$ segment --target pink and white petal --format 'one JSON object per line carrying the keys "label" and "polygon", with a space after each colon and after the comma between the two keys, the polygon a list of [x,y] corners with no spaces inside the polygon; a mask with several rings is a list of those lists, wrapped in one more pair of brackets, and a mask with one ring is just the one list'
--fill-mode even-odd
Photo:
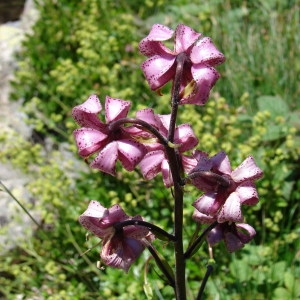
{"label": "pink and white petal", "polygon": [[253,205],[257,204],[259,200],[257,191],[255,185],[252,181],[244,181],[246,182],[242,182],[236,189],[236,193],[239,195],[241,204],[248,205]]}
{"label": "pink and white petal", "polygon": [[159,123],[155,114],[153,110],[154,109],[148,108],[144,109],[143,109],[136,112],[136,118],[139,119],[140,119],[148,123],[156,128],[158,128],[160,123]]}
{"label": "pink and white petal", "polygon": [[143,176],[146,180],[150,180],[156,176],[161,170],[161,164],[164,158],[165,158],[164,151],[160,150],[154,150],[156,151],[148,152],[140,163],[139,165]]}
{"label": "pink and white petal", "polygon": [[199,223],[202,224],[210,224],[217,220],[216,219],[215,217],[211,216],[201,213],[196,209],[195,209],[192,216],[193,220],[194,220]]}
{"label": "pink and white petal", "polygon": [[253,239],[256,234],[256,232],[254,228],[248,224],[242,223],[238,224],[236,224],[237,230],[238,228],[237,232],[238,236],[240,239],[244,244],[247,243]]}
{"label": "pink and white petal", "polygon": [[127,115],[131,105],[131,102],[115,98],[112,98],[108,96],[106,96],[105,107],[105,115],[106,121],[107,123],[123,118],[127,117]]}
{"label": "pink and white petal", "polygon": [[190,54],[191,60],[194,64],[200,64],[204,63],[209,65],[210,66],[214,66],[222,63],[225,61],[225,57],[216,47],[210,38],[206,37],[205,37],[197,41],[197,42],[192,49]]}
{"label": "pink and white petal", "polygon": [[219,223],[223,223],[228,221],[231,222],[239,222],[243,221],[243,217],[241,209],[241,205],[239,196],[237,193],[233,192],[234,193],[231,193],[222,207],[219,213],[217,218]]}
{"label": "pink and white petal", "polygon": [[192,149],[193,148],[197,145],[199,140],[198,139],[194,133],[193,129],[192,128],[189,124],[180,124],[175,130],[174,139],[174,143],[177,144],[181,144],[180,148],[179,146],[179,151],[182,152],[184,152]]}
{"label": "pink and white petal", "polygon": [[192,65],[191,70],[193,77],[195,81],[194,89],[188,96],[181,99],[180,104],[193,104],[201,106],[205,104],[209,98],[210,92],[212,88],[220,76],[218,72],[214,68],[203,65]]}
{"label": "pink and white petal", "polygon": [[229,231],[224,234],[225,235],[224,239],[226,247],[229,252],[234,252],[244,247],[244,243],[242,243],[238,237],[236,235]]}
{"label": "pink and white petal", "polygon": [[148,59],[142,63],[141,68],[148,82],[151,89],[156,90],[163,86],[172,79],[175,74],[175,59],[177,58],[172,55],[168,55],[162,56],[155,55]]}
{"label": "pink and white petal", "polygon": [[159,24],[154,24],[151,29],[149,35],[142,40],[139,44],[139,49],[142,54],[149,57],[155,55],[162,55],[165,53],[172,53],[171,50],[164,46],[161,42],[162,41],[169,40],[173,35],[174,31],[171,29],[163,25]]}
{"label": "pink and white petal", "polygon": [[72,111],[72,115],[75,121],[81,126],[85,127],[89,127],[97,129],[102,128],[104,124],[100,121],[97,115],[102,109],[101,103],[96,95],[92,95],[82,104],[74,107]]}
{"label": "pink and white petal", "polygon": [[168,114],[164,115],[156,115],[156,117],[160,125],[159,124],[159,129],[160,133],[161,133],[166,137],[167,137],[169,128],[169,126],[171,118],[171,114]]}
{"label": "pink and white petal", "polygon": [[92,154],[99,150],[105,146],[107,142],[107,135],[95,129],[89,128],[82,128],[74,130],[73,134],[75,138],[76,144],[78,148],[78,152],[80,156],[85,157],[87,157]]}
{"label": "pink and white petal", "polygon": [[86,211],[79,217],[79,221],[81,225],[98,237],[103,238],[106,236],[110,235],[111,233],[110,229],[102,228],[100,223],[101,219],[105,217],[108,213],[108,210],[99,203],[99,202],[92,200],[89,204],[89,205]]}
{"label": "pink and white petal", "polygon": [[231,173],[231,167],[229,159],[227,155],[224,151],[221,151],[217,153],[217,154],[210,158],[211,163],[212,161],[213,169],[215,169],[219,171],[219,172],[223,174],[230,175]]}
{"label": "pink and white petal", "polygon": [[211,193],[207,193],[198,198],[193,204],[194,207],[200,212],[207,215],[211,215],[211,211],[213,206],[215,205],[216,199],[217,194],[212,192]]}
{"label": "pink and white petal", "polygon": [[137,166],[144,157],[147,152],[147,149],[141,144],[134,140],[127,139],[123,139],[118,141],[118,157],[120,161],[126,170],[131,171]]}
{"label": "pink and white petal", "polygon": [[195,31],[191,28],[182,24],[179,24],[176,29],[175,32],[175,41],[174,50],[175,54],[178,54],[182,52],[186,52],[199,38],[202,34]]}
{"label": "pink and white petal", "polygon": [[183,167],[184,170],[186,174],[190,173],[196,166],[197,165],[197,161],[193,156],[181,155],[181,159]]}
{"label": "pink and white petal", "polygon": [[161,170],[164,184],[167,188],[171,187],[174,184],[168,161],[165,158],[162,162],[161,166]]}
{"label": "pink and white petal", "polygon": [[110,143],[103,148],[92,162],[91,165],[90,163],[91,168],[98,169],[113,176],[116,176],[115,165],[118,158],[118,142],[115,141]]}
{"label": "pink and white petal", "polygon": [[232,171],[231,176],[234,181],[238,183],[248,180],[254,180],[262,177],[263,176],[263,172],[256,164],[253,157],[249,156],[234,170]]}

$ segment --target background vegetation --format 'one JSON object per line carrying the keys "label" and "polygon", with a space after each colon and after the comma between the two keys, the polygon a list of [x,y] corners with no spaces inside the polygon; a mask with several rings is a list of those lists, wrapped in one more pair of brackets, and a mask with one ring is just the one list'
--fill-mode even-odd
{"label": "background vegetation", "polygon": [[[300,118],[299,83],[300,64],[296,51],[300,41],[299,18],[299,1],[252,1],[216,0],[207,2],[179,0],[169,1],[160,0],[152,1],[43,0],[37,2],[41,16],[23,45],[23,49],[18,56],[19,63],[12,98],[24,100],[24,109],[34,130],[32,140],[26,140],[14,132],[2,132],[0,136],[3,148],[0,154],[1,161],[9,161],[33,179],[27,188],[35,200],[32,209],[39,210],[43,228],[35,231],[31,240],[20,242],[17,248],[1,257],[0,292],[3,298],[14,299],[17,295],[25,300],[34,296],[47,299],[145,299],[143,275],[145,262],[149,255],[145,253],[125,276],[122,271],[108,268],[97,269],[95,263],[99,258],[99,248],[91,250],[85,257],[79,254],[96,243],[96,239],[85,242],[85,231],[77,222],[78,216],[85,210],[89,200],[96,199],[108,206],[120,202],[128,214],[139,214],[171,231],[171,193],[163,188],[160,176],[153,182],[143,182],[138,172],[128,173],[121,170],[116,178],[86,169],[81,161],[77,161],[76,151],[71,133],[76,126],[70,116],[72,107],[82,102],[92,93],[97,93],[102,100],[108,95],[133,101],[132,111],[148,106],[155,108],[158,113],[168,113],[168,94],[160,97],[151,92],[144,79],[139,66],[144,59],[138,52],[137,45],[155,22],[175,28],[178,23],[183,23],[212,38],[228,60],[219,68],[222,77],[214,88],[211,99],[205,107],[186,106],[180,109],[182,121],[192,123],[195,131],[200,138],[200,147],[213,155],[220,149],[227,151],[235,167],[251,153],[266,174],[258,184],[260,199],[259,206],[245,210],[246,220],[258,230],[255,242],[233,255],[226,253],[222,244],[215,248],[216,269],[206,288],[207,299],[296,299],[300,297],[299,206],[300,195],[299,138]],[[205,270],[208,250],[204,247],[189,264],[189,298],[193,299]],[[172,299],[172,292],[160,279],[159,274],[150,260],[148,280],[153,290],[153,299]],[[191,236],[195,226],[190,219],[192,211],[191,204],[198,195],[189,187],[186,194],[185,220],[186,236]],[[169,246],[156,244],[168,258]],[[52,145],[49,151],[49,139]]]}

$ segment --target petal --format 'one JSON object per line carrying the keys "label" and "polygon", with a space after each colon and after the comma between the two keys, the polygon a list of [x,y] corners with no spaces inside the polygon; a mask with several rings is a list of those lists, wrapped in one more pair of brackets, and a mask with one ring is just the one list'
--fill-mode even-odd
{"label": "petal", "polygon": [[253,157],[249,156],[234,170],[232,171],[231,176],[234,181],[238,183],[241,182],[248,180],[254,180],[262,177],[263,176],[263,172],[262,171],[256,164]]}
{"label": "petal", "polygon": [[186,52],[197,40],[201,35],[201,33],[198,33],[191,28],[182,24],[179,24],[176,29],[175,32],[175,42],[174,51],[177,55],[178,54],[182,52]]}
{"label": "petal", "polygon": [[193,220],[194,220],[199,223],[204,224],[209,224],[214,223],[212,222],[216,221],[216,218],[215,217],[209,216],[205,214],[201,213],[196,209],[195,209],[192,216]]}
{"label": "petal", "polygon": [[169,40],[173,35],[174,31],[171,29],[163,25],[159,24],[154,24],[148,36],[143,39],[139,44],[139,49],[142,54],[149,57],[154,55],[167,53],[171,53],[171,50],[170,50],[161,43],[161,41]]}
{"label": "petal", "polygon": [[101,257],[104,263],[109,266],[122,269],[127,272],[132,263],[137,259],[144,249],[143,244],[139,241],[135,239],[131,238],[125,238],[121,236],[116,235],[111,238],[104,243],[101,253]]}
{"label": "petal", "polygon": [[179,146],[179,151],[182,152],[188,151],[189,150],[195,147],[198,143],[198,139],[194,133],[192,127],[188,124],[180,124],[175,130],[174,139],[174,143],[177,144],[181,144],[180,148]]}
{"label": "petal", "polygon": [[85,127],[89,127],[97,129],[101,128],[103,125],[98,118],[98,114],[102,109],[101,103],[96,95],[92,95],[82,104],[74,107],[72,111],[72,115],[76,122],[81,126]]}
{"label": "petal", "polygon": [[90,165],[92,167],[90,168],[98,169],[113,176],[115,176],[116,175],[115,166],[118,156],[118,142],[111,142],[102,149],[97,156]]}
{"label": "petal", "polygon": [[209,215],[211,214],[211,210],[214,205],[215,205],[216,199],[216,193],[206,193],[197,199],[193,204],[194,207],[200,212],[204,214]]}
{"label": "petal", "polygon": [[181,99],[180,104],[187,104],[204,105],[207,101],[210,95],[210,91],[220,76],[218,72],[214,68],[203,65],[193,65],[191,69],[192,75],[195,81],[194,90],[187,96]]}
{"label": "petal", "polygon": [[[129,225],[131,226],[126,226],[123,228],[124,236],[132,238],[139,240],[145,238],[149,233],[150,232],[148,228],[144,226],[134,225]],[[143,220],[141,216],[136,216],[131,219],[133,220]]]}
{"label": "petal", "polygon": [[108,123],[113,121],[116,120],[127,117],[128,112],[131,104],[130,101],[120,100],[122,99],[112,98],[106,95],[105,108],[105,112],[106,122]]}
{"label": "petal", "polygon": [[240,198],[240,202],[245,205],[253,205],[257,204],[259,200],[257,191],[254,183],[250,181],[246,181],[241,184],[236,188],[236,192],[239,196]]}
{"label": "petal", "polygon": [[144,158],[140,163],[139,165],[141,169],[141,171],[145,179],[150,180],[156,176],[161,170],[161,164],[164,158],[165,158],[164,151],[160,150],[156,150],[150,152],[146,154]]}
{"label": "petal", "polygon": [[216,47],[213,43],[211,39],[207,37],[204,37],[198,41],[192,49],[190,54],[191,60],[194,64],[200,64],[204,63],[209,65],[210,66],[214,66],[222,63],[225,61],[225,57]]}
{"label": "petal", "polygon": [[210,231],[207,237],[209,244],[213,246],[214,245],[219,242],[223,239],[224,239],[223,225],[222,224],[218,224],[217,226]]}
{"label": "petal", "polygon": [[164,185],[168,188],[172,186],[173,186],[173,180],[169,165],[168,161],[165,159],[162,161],[161,168],[163,179]]}
{"label": "petal", "polygon": [[81,129],[77,129],[73,132],[80,156],[85,157],[89,156],[97,151],[102,149],[106,144],[107,135],[97,130],[90,128],[79,128]]}
{"label": "petal", "polygon": [[221,151],[215,155],[210,159],[212,163],[213,167],[213,169],[215,169],[221,173],[221,174],[225,174],[230,175],[231,173],[231,167],[229,159],[227,155],[224,151]]}
{"label": "petal", "polygon": [[139,119],[140,119],[148,123],[156,128],[160,127],[159,126],[159,123],[155,114],[153,110],[154,109],[148,108],[144,109],[143,109],[136,112],[136,118]]}
{"label": "petal", "polygon": [[156,90],[162,87],[174,77],[175,73],[175,61],[176,57],[172,55],[168,55],[162,56],[155,55],[142,63],[141,68],[148,82],[151,89]]}
{"label": "petal", "polygon": [[134,171],[133,170],[138,163],[142,160],[147,152],[147,149],[141,144],[133,140],[128,139],[124,139],[119,141],[118,142],[118,157],[120,161],[126,170],[130,171]]}
{"label": "petal", "polygon": [[196,167],[197,161],[193,156],[181,155],[181,159],[184,171],[188,174],[189,173]]}
{"label": "petal", "polygon": [[124,211],[119,204],[115,204],[108,209],[108,213],[106,215],[101,221],[103,225],[104,226],[108,226],[106,225],[112,226],[117,222],[121,222],[130,219],[130,218]]}
{"label": "petal", "polygon": [[234,233],[230,232],[226,232],[225,235],[224,239],[226,247],[229,252],[233,252],[238,250],[244,247],[244,243],[242,243],[242,242]]}
{"label": "petal", "polygon": [[237,232],[237,234],[240,239],[244,244],[247,243],[253,239],[253,238],[256,234],[256,232],[254,228],[248,224],[240,223],[241,224],[236,224]]}
{"label": "petal", "polygon": [[100,220],[108,214],[108,210],[99,203],[99,202],[92,200],[89,204],[89,205],[86,211],[79,217],[79,221],[81,225],[87,229],[89,231],[100,238],[103,238],[110,235],[111,234],[111,230],[106,227],[102,226]]}
{"label": "petal", "polygon": [[221,223],[229,221],[232,222],[239,222],[243,221],[243,216],[242,216],[240,199],[237,193],[233,192],[234,193],[231,193],[222,207],[218,215],[218,222]]}

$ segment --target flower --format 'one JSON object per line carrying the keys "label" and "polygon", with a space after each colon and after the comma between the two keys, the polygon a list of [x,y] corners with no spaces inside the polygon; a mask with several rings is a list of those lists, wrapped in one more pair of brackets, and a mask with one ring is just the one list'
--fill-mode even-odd
{"label": "flower", "polygon": [[87,209],[79,218],[80,224],[102,240],[103,246],[100,255],[104,263],[109,266],[122,269],[127,272],[132,263],[136,260],[145,248],[145,244],[149,241],[149,231],[146,227],[135,225],[130,225],[122,227],[118,226],[121,222],[129,220],[142,220],[141,216],[130,217],[126,215],[122,208],[118,205],[114,205],[107,209],[98,202],[92,199]]}
{"label": "flower", "polygon": [[121,126],[114,130],[110,130],[109,125],[115,121],[126,117],[130,107],[130,102],[114,98],[107,96],[105,103],[105,115],[106,123],[102,123],[97,116],[102,109],[101,103],[96,95],[91,95],[84,103],[73,108],[72,113],[74,119],[82,128],[74,130],[74,135],[79,152],[82,157],[87,157],[99,151],[97,155],[90,165],[91,167],[112,175],[116,175],[115,165],[118,158],[126,170],[132,171],[137,164],[141,161],[146,152],[146,148],[131,137]]}
{"label": "flower", "polygon": [[[142,173],[145,179],[150,180],[156,176],[160,172],[162,172],[163,180],[166,187],[171,187],[173,184],[173,180],[171,174],[168,160],[166,156],[165,149],[162,144],[158,143],[156,139],[153,140],[153,135],[144,131],[135,133],[140,135],[145,141],[150,140],[151,142],[143,144],[149,151],[144,157],[139,164]],[[174,144],[179,146],[176,150],[185,171],[189,171],[189,157],[181,154],[193,148],[198,144],[198,140],[189,124],[182,124],[175,128],[174,137]],[[158,130],[163,136],[167,137],[170,120],[170,115],[162,115],[154,114],[153,109],[146,109],[137,112],[136,116],[140,119],[146,121]]]}
{"label": "flower", "polygon": [[178,55],[184,53],[186,57],[181,84],[181,99],[180,104],[188,104],[204,105],[208,99],[210,91],[220,76],[218,72],[213,67],[224,62],[225,58],[223,54],[217,50],[211,39],[207,37],[201,38],[201,33],[198,33],[189,27],[182,24],[178,25],[175,31],[174,46],[174,50],[167,48],[162,42],[170,39],[173,35],[174,31],[164,25],[158,24],[154,24],[148,36],[143,39],[139,45],[140,52],[149,58],[141,65],[143,72],[152,90],[158,90],[168,82],[174,79],[176,71],[177,59]]}
{"label": "flower", "polygon": [[[222,240],[224,240],[226,247],[229,252],[233,252],[242,248],[244,245],[252,240],[256,233],[253,227],[248,224],[242,223],[225,222],[223,223],[219,223],[208,233],[207,238],[210,245],[213,246]],[[193,219],[197,222],[203,224],[210,224],[216,221],[216,217],[208,216],[199,212],[198,210],[195,210],[193,214]]]}
{"label": "flower", "polygon": [[229,159],[225,152],[221,151],[210,159],[203,154],[198,157],[199,161],[198,165],[190,172],[190,174],[201,171],[210,171],[212,175],[220,176],[227,180],[229,186],[220,185],[217,180],[213,180],[214,177],[205,176],[200,176],[192,179],[192,183],[198,188],[206,192],[194,202],[193,206],[200,212],[207,215],[216,216],[219,223],[228,221],[235,222],[241,222],[243,218],[241,210],[241,205],[255,205],[258,201],[258,194],[255,187],[254,181],[262,176],[263,174],[262,170],[256,165],[252,156],[247,157],[237,168],[232,171]]}

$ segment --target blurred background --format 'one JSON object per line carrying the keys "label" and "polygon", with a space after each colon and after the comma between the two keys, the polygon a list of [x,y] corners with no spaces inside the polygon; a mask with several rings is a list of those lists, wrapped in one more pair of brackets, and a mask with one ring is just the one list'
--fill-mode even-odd
{"label": "blurred background", "polygon": [[[152,299],[173,299],[172,290],[164,284],[159,271],[151,260],[145,273],[145,263],[150,255],[145,251],[127,274],[120,270],[104,267],[97,270],[96,263],[99,258],[100,246],[81,256],[83,252],[97,243],[98,239],[85,240],[86,231],[76,221],[92,199],[99,201],[106,207],[118,202],[130,216],[138,214],[168,231],[172,232],[172,192],[164,188],[160,175],[149,183],[143,180],[138,170],[129,174],[119,166],[116,178],[88,168],[78,156],[72,134],[76,126],[71,116],[72,107],[85,101],[91,93],[96,93],[104,104],[105,95],[132,101],[130,114],[134,116],[135,110],[151,106],[158,113],[169,113],[169,84],[163,90],[163,97],[151,92],[139,66],[146,59],[138,51],[138,42],[148,34],[153,24],[160,23],[175,29],[180,22],[209,37],[226,56],[226,62],[218,67],[221,77],[212,91],[210,99],[204,107],[185,106],[179,108],[180,122],[191,123],[199,139],[199,148],[213,155],[222,149],[227,152],[234,168],[251,154],[264,173],[264,177],[257,183],[260,201],[256,207],[246,207],[243,211],[247,222],[256,229],[257,234],[254,241],[236,254],[227,253],[222,243],[213,248],[216,267],[206,287],[206,299],[280,299],[300,299],[300,228],[299,223],[300,179],[300,90],[300,64],[299,55],[300,33],[300,0],[276,0],[252,1],[226,0],[199,1],[175,0],[118,1],[100,0],[48,0],[6,1],[0,0],[0,126],[0,178],[1,182],[0,221],[0,299],[147,299],[143,289],[146,277],[153,294]],[[204,274],[209,251],[205,244],[188,263],[188,299],[194,299]],[[191,218],[193,201],[200,196],[198,191],[187,186],[184,207],[186,247],[196,227]],[[156,242],[155,245],[172,264],[171,245]],[[38,228],[12,197],[13,194],[40,224]],[[12,194],[5,192],[6,186]]]}

